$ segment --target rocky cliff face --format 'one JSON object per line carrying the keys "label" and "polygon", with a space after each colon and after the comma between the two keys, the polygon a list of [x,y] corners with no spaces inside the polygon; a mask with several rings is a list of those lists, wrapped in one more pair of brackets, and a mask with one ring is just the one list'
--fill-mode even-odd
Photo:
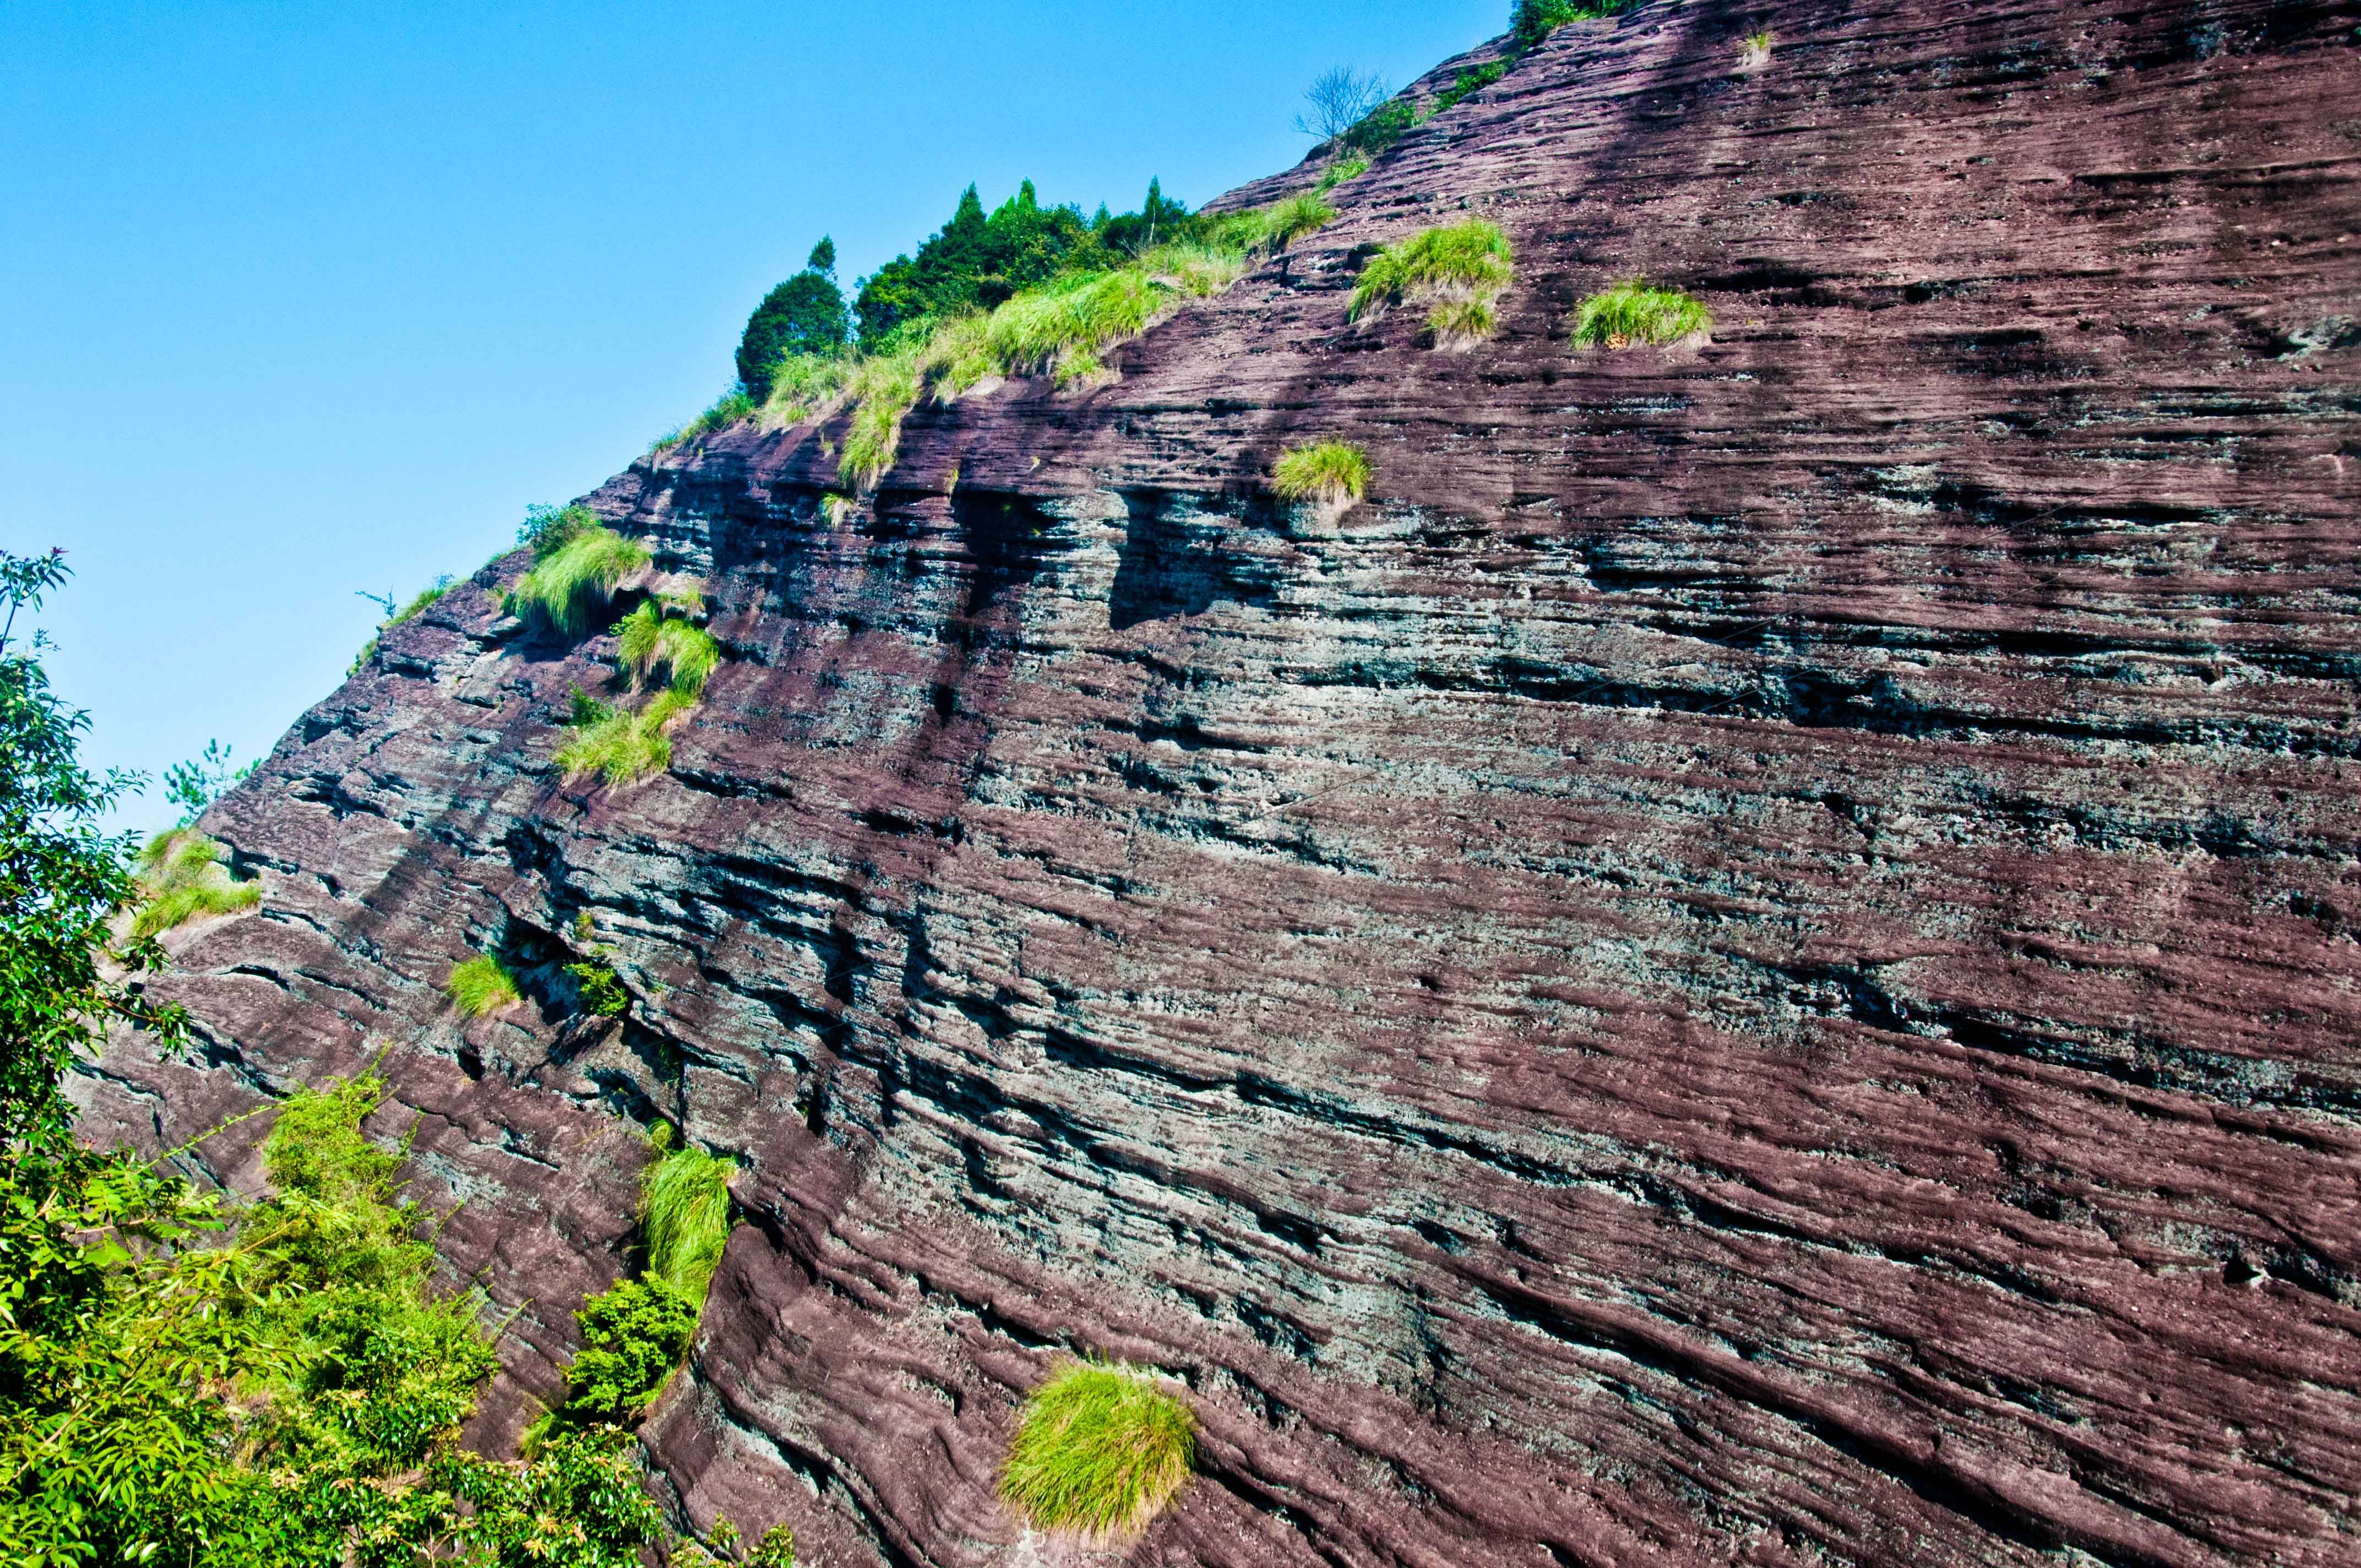
{"label": "rocky cliff face", "polygon": [[[1340,190],[1337,224],[1118,353],[1119,381],[1076,395],[1023,383],[917,412],[874,502],[824,508],[843,422],[724,435],[620,475],[591,504],[710,587],[728,657],[664,774],[628,789],[563,785],[548,767],[570,686],[598,685],[612,643],[533,644],[497,607],[523,559],[499,561],[404,628],[207,820],[268,888],[263,909],[175,938],[207,1059],[161,1066],[121,1047],[83,1085],[92,1132],[177,1143],[261,1096],[385,1055],[397,1102],[452,1268],[522,1310],[482,1434],[495,1442],[559,1383],[574,1306],[616,1274],[649,1113],[741,1157],[743,1209],[693,1355],[646,1433],[687,1515],[789,1521],[821,1564],[1006,1565],[1082,1555],[1026,1536],[994,1494],[1018,1397],[1068,1350],[1148,1362],[1187,1381],[1204,1428],[1203,1475],[1128,1558],[1163,1564],[2323,1563],[2361,1557],[2361,8],[2350,4],[1798,0],[1752,6],[1659,4],[1577,26]],[[1521,259],[1498,339],[1466,356],[1431,352],[1409,315],[1348,325],[1345,293],[1367,247],[1467,212],[1503,225]],[[462,1024],[437,988],[472,948],[562,954],[586,911],[636,997],[620,1029],[528,1011]],[[1697,291],[1719,319],[1708,345],[1608,354],[1570,344],[1565,315],[1584,292],[1635,273]],[[1260,478],[1282,444],[1331,435],[1367,445],[1376,493],[1340,517],[1275,506]],[[249,1127],[185,1157],[230,1179],[251,1173]],[[1776,31],[1766,68],[1734,71],[1741,32]]]}

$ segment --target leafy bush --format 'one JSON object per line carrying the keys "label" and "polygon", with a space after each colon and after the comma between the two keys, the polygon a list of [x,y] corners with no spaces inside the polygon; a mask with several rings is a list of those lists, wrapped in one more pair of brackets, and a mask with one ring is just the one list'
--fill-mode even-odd
{"label": "leafy bush", "polygon": [[1662,345],[1711,330],[1712,317],[1702,302],[1679,291],[1651,287],[1642,280],[1631,280],[1587,297],[1577,308],[1573,332],[1575,341],[1618,350],[1637,344]]}
{"label": "leafy bush", "polygon": [[1339,143],[1349,151],[1369,159],[1378,156],[1400,141],[1419,122],[1415,105],[1408,99],[1395,99],[1378,106],[1344,134]]}
{"label": "leafy bush", "polygon": [[803,271],[774,287],[750,317],[736,355],[737,377],[753,400],[766,401],[772,390],[774,371],[784,358],[832,358],[846,344],[850,330],[845,300],[833,277],[835,251],[831,241],[824,236],[814,248]]}
{"label": "leafy bush", "polygon": [[1537,47],[1557,27],[1573,21],[1610,17],[1631,9],[1638,0],[1518,0],[1511,14],[1511,47],[1521,53]]}
{"label": "leafy bush", "polygon": [[701,1302],[706,1286],[724,1250],[731,1227],[731,1201],[728,1183],[736,1168],[734,1160],[714,1156],[692,1145],[683,1145],[650,1165],[642,1175],[641,1221],[650,1272],[673,1285],[693,1301]]}
{"label": "leafy bush", "polygon": [[623,1279],[606,1291],[589,1298],[576,1317],[583,1343],[570,1365],[565,1420],[633,1424],[661,1394],[694,1335],[698,1317],[698,1303],[665,1278]]}
{"label": "leafy bush", "polygon": [[519,531],[518,543],[532,547],[536,560],[545,558],[582,533],[603,526],[599,517],[586,505],[577,502],[562,508],[546,505],[528,505],[525,521]]}
{"label": "leafy bush", "polygon": [[1003,1497],[1040,1528],[1073,1531],[1096,1541],[1112,1541],[1136,1535],[1170,1501],[1188,1479],[1195,1460],[1195,1423],[1190,1409],[1138,1370],[1082,1362],[1050,1378],[1028,1398],[1001,1479]]}
{"label": "leafy bush", "polygon": [[445,985],[445,993],[465,1016],[474,1018],[484,1016],[521,1002],[522,992],[511,971],[496,957],[479,954],[455,966]]}
{"label": "leafy bush", "polygon": [[618,658],[634,685],[651,684],[657,671],[664,671],[666,685],[690,697],[698,697],[720,658],[719,644],[708,631],[682,615],[665,614],[666,607],[653,599],[643,603],[612,628],[619,640]]}
{"label": "leafy bush", "polygon": [[1315,500],[1329,503],[1358,499],[1366,494],[1372,475],[1366,453],[1357,445],[1331,440],[1290,449],[1280,456],[1274,467],[1273,490],[1289,500]]}
{"label": "leafy bush", "polygon": [[1506,74],[1507,63],[1499,60],[1462,71],[1450,87],[1438,95],[1432,112],[1438,114],[1447,111],[1475,93],[1500,80]]}
{"label": "leafy bush", "polygon": [[1488,303],[1514,279],[1513,253],[1502,230],[1484,219],[1472,219],[1457,225],[1429,228],[1378,253],[1366,265],[1355,291],[1348,315],[1354,318],[1407,301],[1427,299],[1481,299]]}
{"label": "leafy bush", "polygon": [[670,767],[671,743],[665,730],[670,722],[697,705],[694,697],[667,686],[637,713],[601,703],[577,690],[568,726],[572,737],[555,752],[554,762],[568,781],[598,773],[610,784],[626,784]]}
{"label": "leafy bush", "polygon": [[565,972],[575,981],[577,996],[585,1012],[597,1017],[618,1017],[627,1010],[631,996],[607,958],[607,949],[599,948],[587,960],[566,964]]}
{"label": "leafy bush", "polygon": [[135,938],[152,938],[198,916],[227,914],[256,907],[263,893],[259,880],[237,882],[224,862],[220,844],[185,826],[157,835],[139,853],[141,898],[129,929]]}
{"label": "leafy bush", "polygon": [[581,637],[594,624],[593,616],[607,603],[624,578],[649,564],[648,551],[601,524],[575,531],[540,556],[506,597],[508,612],[534,620],[567,638]]}
{"label": "leafy bush", "polygon": [[1352,153],[1331,163],[1323,172],[1312,193],[1317,197],[1324,197],[1337,186],[1358,177],[1368,170],[1371,162],[1366,156]]}
{"label": "leafy bush", "polygon": [[[233,770],[229,762],[234,749],[211,739],[201,757],[168,766],[163,778],[167,800],[182,807],[181,828],[191,827],[214,801],[258,771],[259,760]],[[387,624],[395,624],[412,618],[438,598],[452,580],[446,576],[420,595]]]}

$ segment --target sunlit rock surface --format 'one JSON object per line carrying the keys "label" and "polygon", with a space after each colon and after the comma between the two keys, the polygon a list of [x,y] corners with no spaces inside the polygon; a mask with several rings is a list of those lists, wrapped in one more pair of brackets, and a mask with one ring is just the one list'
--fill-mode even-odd
{"label": "sunlit rock surface", "polygon": [[[950,1567],[1060,1560],[995,1500],[1017,1398],[1068,1350],[1152,1363],[1194,1388],[1205,1473],[1129,1558],[1162,1564],[2351,1563],[2361,1527],[2361,7],[2346,4],[1664,4],[1578,26],[1337,192],[1337,223],[1112,356],[1121,379],[1076,395],[1026,382],[916,413],[875,503],[824,509],[844,422],[725,434],[623,473],[591,504],[708,586],[728,657],[663,776],[611,791],[552,775],[569,688],[599,689],[613,644],[536,645],[500,615],[509,556],[403,627],[204,823],[267,883],[264,908],[174,938],[205,1059],[159,1067],[125,1045],[83,1083],[90,1132],[175,1146],[272,1092],[383,1057],[396,1096],[371,1125],[405,1135],[451,1270],[518,1312],[477,1435],[496,1443],[558,1390],[575,1306],[619,1272],[648,1115],[741,1157],[743,1208],[692,1359],[647,1430],[677,1508],[796,1529],[807,1562]],[[1346,291],[1366,248],[1470,213],[1501,224],[1520,255],[1497,340],[1464,356],[1429,351],[1413,310],[1348,325]],[[463,1025],[438,991],[453,962],[495,944],[558,961],[586,910],[637,999],[620,1031],[534,1007]],[[1571,345],[1565,318],[1583,293],[1635,274],[1697,292],[1718,318],[1709,344],[1609,354]],[[1260,480],[1284,444],[1334,436],[1367,446],[1376,490],[1341,518],[1275,507]],[[259,1120],[199,1143],[183,1163],[251,1181]],[[1773,28],[1770,63],[1740,72],[1739,35]],[[1306,169],[1227,199],[1301,189]]]}

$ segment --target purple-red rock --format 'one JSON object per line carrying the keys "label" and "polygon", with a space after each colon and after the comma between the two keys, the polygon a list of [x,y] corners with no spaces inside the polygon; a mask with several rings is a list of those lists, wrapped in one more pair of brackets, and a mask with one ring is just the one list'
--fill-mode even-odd
{"label": "purple-red rock", "polygon": [[[1791,1],[1752,7],[1663,4],[1576,26],[1338,190],[1334,225],[1112,356],[1121,378],[1075,394],[1029,381],[917,411],[873,505],[826,507],[844,414],[781,432],[741,426],[626,471],[590,503],[709,586],[728,656],[663,775],[624,789],[563,784],[549,769],[570,686],[597,685],[612,641],[542,647],[500,617],[501,560],[404,627],[205,822],[267,885],[263,907],[173,938],[203,1060],[159,1065],[123,1041],[82,1085],[89,1134],[175,1145],[265,1095],[384,1057],[421,1195],[445,1209],[448,1268],[520,1311],[476,1435],[498,1443],[558,1387],[576,1305],[619,1272],[642,1149],[619,1103],[741,1155],[743,1209],[690,1362],[646,1431],[677,1508],[796,1528],[807,1562],[972,1566],[1054,1560],[995,1498],[1018,1397],[1068,1350],[1147,1362],[1187,1380],[1203,1427],[1203,1475],[1129,1557],[1163,1564],[2347,1563],[2361,1556],[2361,5]],[[1497,339],[1464,356],[1425,348],[1414,310],[1347,323],[1347,287],[1367,248],[1466,214],[1500,223],[1520,258]],[[620,1029],[532,1009],[464,1024],[438,991],[453,962],[501,941],[559,956],[587,910],[636,1000]],[[1697,293],[1718,322],[1708,345],[1609,353],[1573,345],[1566,318],[1584,293],[1639,275]],[[1374,495],[1337,519],[1275,505],[1263,477],[1284,444],[1334,436],[1368,448]],[[254,1181],[257,1121],[182,1157],[225,1180]],[[1740,34],[1773,28],[1770,63],[1738,71]],[[1309,168],[1232,195],[1232,205],[1302,187]]]}

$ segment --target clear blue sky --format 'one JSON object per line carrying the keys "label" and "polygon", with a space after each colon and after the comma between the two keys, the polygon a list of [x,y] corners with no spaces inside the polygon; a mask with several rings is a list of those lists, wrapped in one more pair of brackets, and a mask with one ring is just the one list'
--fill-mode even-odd
{"label": "clear blue sky", "polygon": [[[58,689],[93,715],[89,761],[159,772],[217,735],[250,760],[335,685],[379,615],[355,590],[409,594],[443,572],[467,573],[511,539],[525,507],[591,488],[721,389],[746,313],[825,231],[836,238],[846,281],[923,239],[972,180],[991,204],[1030,176],[1045,200],[1136,207],[1150,175],[1191,204],[1299,159],[1308,144],[1290,125],[1307,81],[1340,62],[1404,81],[1504,27],[1510,0],[1197,0],[1191,5],[435,4],[6,3],[0,18],[0,440],[11,491],[0,544],[21,552],[61,543],[79,575],[46,617]],[[159,789],[123,825],[146,828],[170,820]]]}

